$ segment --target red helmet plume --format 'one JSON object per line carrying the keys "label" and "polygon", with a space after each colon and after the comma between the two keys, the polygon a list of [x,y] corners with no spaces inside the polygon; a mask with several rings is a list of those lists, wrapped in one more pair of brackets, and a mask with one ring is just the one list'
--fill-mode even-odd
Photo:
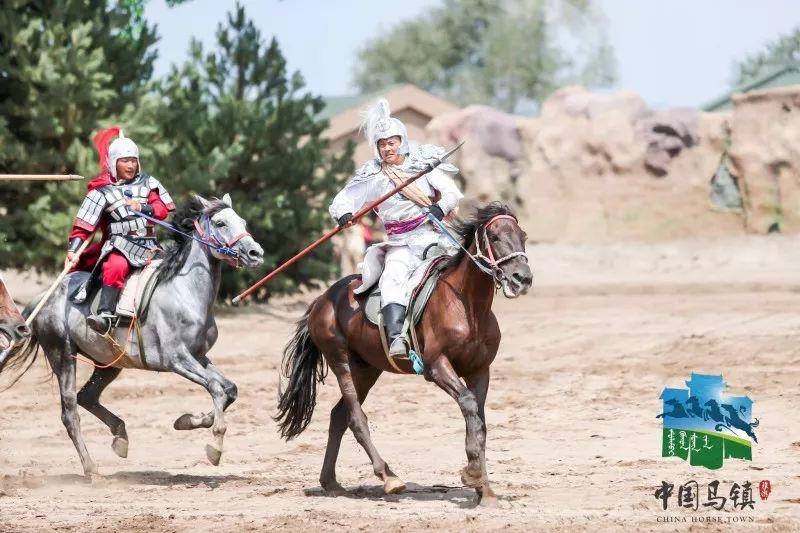
{"label": "red helmet plume", "polygon": [[109,145],[112,140],[120,134],[121,130],[120,126],[114,126],[100,131],[93,137],[93,142],[99,154],[99,164],[101,172],[107,170],[108,155]]}

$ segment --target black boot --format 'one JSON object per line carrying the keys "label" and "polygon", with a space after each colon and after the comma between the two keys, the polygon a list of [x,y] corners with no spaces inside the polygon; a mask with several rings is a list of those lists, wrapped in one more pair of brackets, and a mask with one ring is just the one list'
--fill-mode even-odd
{"label": "black boot", "polygon": [[100,301],[97,315],[90,315],[87,319],[87,323],[90,328],[99,333],[106,333],[110,328],[111,320],[116,317],[115,312],[120,293],[120,289],[111,286],[103,285],[101,289]]}
{"label": "black boot", "polygon": [[404,335],[402,334],[406,313],[406,306],[396,303],[386,304],[381,311],[386,329],[388,342],[390,343],[389,352],[390,356],[408,356],[408,347]]}

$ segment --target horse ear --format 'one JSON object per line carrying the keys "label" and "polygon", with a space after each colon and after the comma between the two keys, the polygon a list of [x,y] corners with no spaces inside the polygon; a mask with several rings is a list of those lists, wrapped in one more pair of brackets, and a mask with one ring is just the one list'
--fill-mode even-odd
{"label": "horse ear", "polygon": [[196,194],[194,196],[196,200],[198,200],[201,204],[203,208],[203,209],[207,209],[210,205],[210,203],[205,199],[201,196]]}
{"label": "horse ear", "polygon": [[230,196],[227,192],[222,198],[223,203],[227,205],[230,208],[232,208],[232,201]]}

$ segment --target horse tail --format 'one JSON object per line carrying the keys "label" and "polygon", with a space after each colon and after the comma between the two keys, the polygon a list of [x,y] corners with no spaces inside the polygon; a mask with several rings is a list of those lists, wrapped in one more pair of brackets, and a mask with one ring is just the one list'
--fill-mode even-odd
{"label": "horse tail", "polygon": [[[9,385],[2,389],[2,392],[12,387],[30,368],[33,364],[39,352],[39,344],[32,329],[30,335],[23,341],[12,346],[9,350],[4,353],[0,354],[0,375],[4,370],[24,368],[14,377]],[[21,314],[27,319],[33,310],[38,299],[28,304]]]}
{"label": "horse tail", "polygon": [[281,437],[290,440],[304,431],[311,420],[316,403],[317,383],[323,382],[327,374],[327,366],[322,354],[311,338],[308,327],[310,308],[298,322],[295,334],[284,350],[282,365],[282,375],[288,379],[285,390],[279,385],[278,412],[274,419],[279,425]]}

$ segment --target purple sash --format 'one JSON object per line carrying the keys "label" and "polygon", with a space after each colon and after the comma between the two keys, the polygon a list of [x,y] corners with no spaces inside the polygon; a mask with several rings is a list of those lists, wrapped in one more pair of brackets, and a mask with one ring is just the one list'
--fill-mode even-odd
{"label": "purple sash", "polygon": [[421,216],[409,220],[397,222],[391,222],[385,223],[385,230],[388,235],[393,235],[405,233],[415,229],[427,221],[427,217],[424,215],[419,215]]}

